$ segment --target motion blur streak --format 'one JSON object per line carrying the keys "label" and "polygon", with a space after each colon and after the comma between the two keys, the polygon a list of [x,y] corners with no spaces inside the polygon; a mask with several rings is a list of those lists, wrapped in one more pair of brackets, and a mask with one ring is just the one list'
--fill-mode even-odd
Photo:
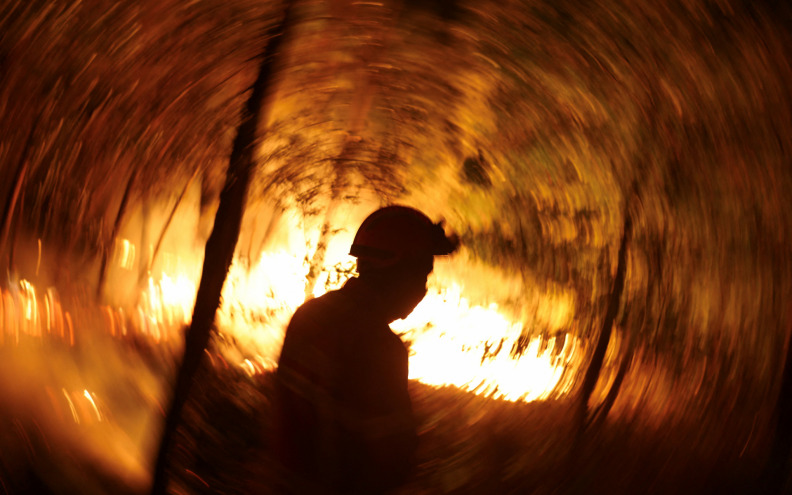
{"label": "motion blur streak", "polygon": [[[272,375],[288,319],[302,301],[338,287],[355,272],[348,251],[354,230],[368,214],[387,202],[414,205],[459,235],[462,247],[455,256],[437,263],[424,302],[407,318],[392,325],[410,351],[410,389],[420,433],[416,473],[402,493],[782,493],[792,491],[788,470],[792,440],[792,172],[792,3],[730,0],[560,2],[548,0],[299,0],[270,101],[269,119],[255,144],[256,167],[206,361],[186,406],[172,462],[174,493],[272,493],[275,473],[268,446]],[[284,3],[268,0],[4,0],[0,5],[0,480],[7,493],[144,493],[189,321],[242,107],[267,41],[261,36],[282,19]]]}

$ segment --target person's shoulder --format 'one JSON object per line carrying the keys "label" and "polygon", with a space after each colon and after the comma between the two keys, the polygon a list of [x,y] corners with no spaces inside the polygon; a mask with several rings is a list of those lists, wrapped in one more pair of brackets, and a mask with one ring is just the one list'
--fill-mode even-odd
{"label": "person's shoulder", "polygon": [[334,290],[305,302],[296,310],[292,318],[293,321],[315,320],[326,321],[334,319],[346,312],[348,304],[340,290]]}

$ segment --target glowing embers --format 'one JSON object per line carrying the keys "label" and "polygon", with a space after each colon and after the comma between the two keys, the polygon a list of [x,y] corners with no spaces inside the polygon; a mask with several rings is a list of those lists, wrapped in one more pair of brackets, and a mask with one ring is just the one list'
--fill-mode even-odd
{"label": "glowing embers", "polygon": [[448,289],[431,291],[411,315],[390,325],[410,342],[410,378],[435,386],[451,385],[482,395],[514,401],[530,401],[546,398],[552,394],[562,395],[569,390],[571,380],[562,381],[566,368],[573,364],[578,345],[577,340],[568,335],[551,338],[542,349],[541,336],[531,340],[520,355],[513,353],[522,333],[523,324],[511,322],[502,315],[495,304],[487,306],[471,306],[462,295],[459,285],[454,285]]}
{"label": "glowing embers", "polygon": [[36,287],[27,280],[23,279],[8,289],[0,289],[0,345],[18,345],[24,339],[61,341],[74,345],[74,332],[69,313],[63,309],[60,299],[56,290],[52,288],[42,291],[37,291]]}

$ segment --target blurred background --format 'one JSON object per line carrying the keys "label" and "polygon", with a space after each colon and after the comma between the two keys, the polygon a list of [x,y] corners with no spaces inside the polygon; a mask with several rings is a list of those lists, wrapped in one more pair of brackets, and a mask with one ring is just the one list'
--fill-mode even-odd
{"label": "blurred background", "polygon": [[[436,265],[427,297],[410,317],[391,326],[410,347],[411,392],[420,427],[419,464],[404,493],[746,493],[786,491],[792,428],[792,383],[784,373],[792,322],[792,64],[792,10],[786,2],[704,1],[387,0],[378,2],[343,0],[6,0],[0,4],[0,441],[0,493],[146,493],[213,229],[239,221],[240,231],[223,239],[234,253],[201,367],[187,401],[170,459],[172,493],[273,493],[268,427],[271,384],[285,325],[300,303],[341,285],[355,270],[347,249],[362,218],[383,204],[402,203],[421,209],[461,237],[462,249]],[[241,142],[237,130],[261,67],[270,67],[254,133]],[[221,191],[241,184],[241,216],[226,218]],[[235,140],[251,153],[241,175],[230,159]],[[266,52],[276,30],[283,32],[280,48]],[[222,259],[205,265],[225,274]]]}

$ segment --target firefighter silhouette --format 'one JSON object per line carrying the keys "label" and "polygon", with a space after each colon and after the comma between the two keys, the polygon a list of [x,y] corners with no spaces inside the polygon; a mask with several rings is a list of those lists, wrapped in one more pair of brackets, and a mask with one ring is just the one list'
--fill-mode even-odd
{"label": "firefighter silhouette", "polygon": [[390,330],[388,323],[407,316],[425,296],[427,279],[433,268],[434,256],[451,254],[458,245],[456,238],[447,236],[442,227],[417,210],[403,206],[389,206],[374,212],[363,222],[355,236],[350,252],[357,259],[358,275],[339,289],[307,302],[296,311],[287,329],[276,375],[275,447],[284,471],[284,490],[293,493],[383,493],[402,483],[410,473],[417,437],[408,390],[408,352],[401,339]]}

